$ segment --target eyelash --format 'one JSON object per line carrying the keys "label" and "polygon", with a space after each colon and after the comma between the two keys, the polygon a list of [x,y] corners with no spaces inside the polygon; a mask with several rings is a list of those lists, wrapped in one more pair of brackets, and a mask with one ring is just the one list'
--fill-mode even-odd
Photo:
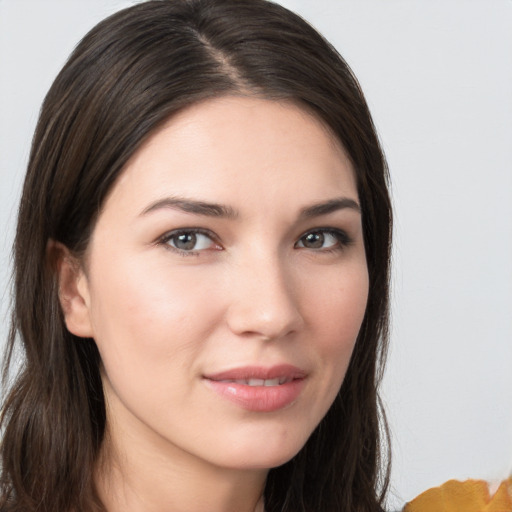
{"label": "eyelash", "polygon": [[178,237],[181,235],[202,235],[207,237],[213,242],[211,243],[220,246],[216,240],[216,238],[213,233],[207,230],[196,228],[190,228],[184,229],[174,230],[165,234],[165,235],[158,240],[158,244],[164,245],[166,249],[170,250],[184,257],[193,256],[199,256],[202,250],[183,250],[173,246],[169,242],[173,239]]}
{"label": "eyelash", "polygon": [[[302,248],[317,252],[326,253],[340,252],[353,243],[352,239],[345,231],[333,228],[321,227],[306,232],[300,236],[293,246],[296,248]],[[174,252],[184,257],[193,256],[199,256],[202,251],[207,249],[195,250],[183,250],[173,246],[168,242],[182,235],[202,235],[208,237],[211,241],[211,243],[218,246],[218,250],[223,250],[213,233],[207,230],[196,228],[187,228],[172,231],[167,233],[160,238],[157,243]],[[297,247],[298,243],[304,240],[307,236],[313,234],[332,235],[338,242],[331,247],[317,249],[305,247]]]}
{"label": "eyelash", "polygon": [[[327,227],[322,227],[308,231],[299,237],[298,241],[296,242],[295,246],[302,240],[309,235],[314,234],[332,235],[336,239],[337,243],[331,247],[325,248],[319,248],[317,252],[328,253],[337,252],[341,251],[349,246],[353,243],[353,239],[343,230]],[[307,246],[303,248],[308,249]],[[315,250],[314,248],[309,250]]]}

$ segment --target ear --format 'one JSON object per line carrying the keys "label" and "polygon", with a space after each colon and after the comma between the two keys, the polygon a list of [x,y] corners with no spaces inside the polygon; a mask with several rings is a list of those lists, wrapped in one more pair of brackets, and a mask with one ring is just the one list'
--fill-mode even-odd
{"label": "ear", "polygon": [[90,297],[88,281],[82,265],[70,252],[68,248],[59,242],[50,239],[47,248],[48,256],[54,263],[54,268],[57,274],[59,299],[64,316],[67,329],[73,334],[80,337],[93,337],[93,332],[90,311]]}

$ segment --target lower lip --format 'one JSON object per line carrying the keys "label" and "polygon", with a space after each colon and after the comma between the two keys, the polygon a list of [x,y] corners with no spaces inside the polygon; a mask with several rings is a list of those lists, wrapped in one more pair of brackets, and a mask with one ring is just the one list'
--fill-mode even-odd
{"label": "lower lip", "polygon": [[225,382],[206,379],[207,383],[211,389],[223,397],[244,409],[256,412],[273,412],[287,407],[293,404],[299,396],[302,390],[304,383],[304,379],[295,379],[289,382],[276,386],[252,386],[231,382]]}

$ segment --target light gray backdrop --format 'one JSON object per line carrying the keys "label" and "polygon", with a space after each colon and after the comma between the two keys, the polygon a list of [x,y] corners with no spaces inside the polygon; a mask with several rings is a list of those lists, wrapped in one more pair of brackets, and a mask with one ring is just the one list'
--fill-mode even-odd
{"label": "light gray backdrop", "polygon": [[[451,478],[484,478],[494,482],[512,472],[512,0],[282,0],[283,4],[301,13],[332,41],[353,68],[366,94],[391,167],[396,218],[394,262],[392,350],[383,390],[393,433],[394,464],[390,504],[396,507],[423,490]],[[136,2],[125,0],[0,0],[0,238],[1,340],[6,339],[7,321],[9,255],[18,197],[32,135],[42,98],[68,55],[81,36],[105,15]]]}

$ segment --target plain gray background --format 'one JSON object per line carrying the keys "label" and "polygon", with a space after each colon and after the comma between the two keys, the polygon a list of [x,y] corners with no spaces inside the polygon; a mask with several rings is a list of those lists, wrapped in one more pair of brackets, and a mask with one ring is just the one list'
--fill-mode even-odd
{"label": "plain gray background", "polygon": [[[282,4],[299,12],[331,40],[353,68],[365,91],[389,161],[396,218],[393,287],[393,324],[391,353],[383,390],[393,434],[393,469],[390,505],[396,507],[427,488],[451,478],[484,478],[494,483],[512,472],[512,1],[506,0],[282,0]],[[0,0],[0,237],[1,341],[7,332],[9,257],[20,187],[39,108],[46,91],[75,44],[98,20],[119,9],[137,2],[125,0]]]}

